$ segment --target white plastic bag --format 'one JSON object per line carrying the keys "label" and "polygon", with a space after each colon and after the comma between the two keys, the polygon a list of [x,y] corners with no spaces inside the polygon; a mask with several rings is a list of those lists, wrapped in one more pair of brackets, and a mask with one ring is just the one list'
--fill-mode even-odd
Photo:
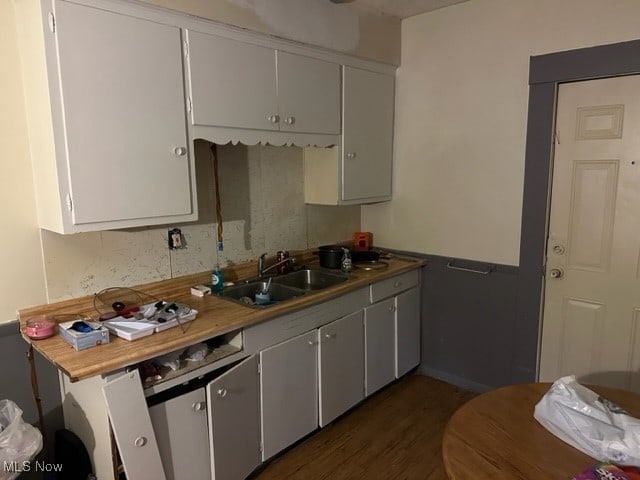
{"label": "white plastic bag", "polygon": [[10,480],[16,478],[19,474],[19,470],[23,467],[23,462],[27,462],[32,460],[42,447],[42,436],[39,430],[26,422],[22,418],[22,410],[18,407],[16,403],[10,400],[0,400],[0,480]]}
{"label": "white plastic bag", "polygon": [[546,429],[567,443],[597,460],[610,462],[620,465],[629,465],[640,466],[640,420],[633,417],[619,407],[578,383],[573,375],[561,378],[556,381],[535,407],[534,416]]}

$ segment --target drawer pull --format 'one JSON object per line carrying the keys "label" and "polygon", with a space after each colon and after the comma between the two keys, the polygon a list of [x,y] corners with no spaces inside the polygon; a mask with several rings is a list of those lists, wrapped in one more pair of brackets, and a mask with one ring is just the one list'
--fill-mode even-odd
{"label": "drawer pull", "polygon": [[400,281],[396,281],[393,286],[395,287],[393,288],[398,288],[402,286],[403,283]]}
{"label": "drawer pull", "polygon": [[225,397],[227,395],[227,391],[226,388],[221,388],[217,390],[217,395],[220,397]]}

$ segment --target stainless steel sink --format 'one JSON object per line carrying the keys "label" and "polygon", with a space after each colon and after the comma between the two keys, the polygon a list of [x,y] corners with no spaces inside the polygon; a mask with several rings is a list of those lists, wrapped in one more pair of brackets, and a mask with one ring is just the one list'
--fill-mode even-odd
{"label": "stainless steel sink", "polygon": [[292,287],[307,291],[324,289],[341,283],[347,280],[348,276],[339,273],[335,273],[314,269],[304,269],[272,278],[272,288],[274,284]]}
{"label": "stainless steel sink", "polygon": [[265,289],[267,285],[267,281],[257,281],[225,287],[220,297],[224,299],[233,301],[254,308],[262,308],[306,294],[305,290],[286,285],[276,283],[274,278],[269,289],[271,302],[263,304],[255,304],[255,294]]}

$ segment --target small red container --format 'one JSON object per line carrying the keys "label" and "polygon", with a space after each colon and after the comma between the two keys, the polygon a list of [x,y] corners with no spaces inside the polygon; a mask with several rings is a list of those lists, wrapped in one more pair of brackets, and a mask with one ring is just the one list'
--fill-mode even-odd
{"label": "small red container", "polygon": [[353,240],[354,247],[354,251],[367,251],[371,249],[372,245],[372,232],[355,232]]}

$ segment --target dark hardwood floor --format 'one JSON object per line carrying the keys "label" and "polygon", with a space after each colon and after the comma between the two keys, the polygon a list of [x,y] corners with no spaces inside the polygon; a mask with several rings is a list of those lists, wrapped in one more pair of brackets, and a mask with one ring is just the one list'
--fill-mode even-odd
{"label": "dark hardwood floor", "polygon": [[294,479],[307,480],[324,479],[339,480],[343,479],[426,480],[446,480],[441,454],[443,432],[449,418],[458,407],[475,395],[432,378],[415,374],[406,377],[379,392],[328,426],[305,439],[255,472],[251,478],[255,480],[273,480]]}

